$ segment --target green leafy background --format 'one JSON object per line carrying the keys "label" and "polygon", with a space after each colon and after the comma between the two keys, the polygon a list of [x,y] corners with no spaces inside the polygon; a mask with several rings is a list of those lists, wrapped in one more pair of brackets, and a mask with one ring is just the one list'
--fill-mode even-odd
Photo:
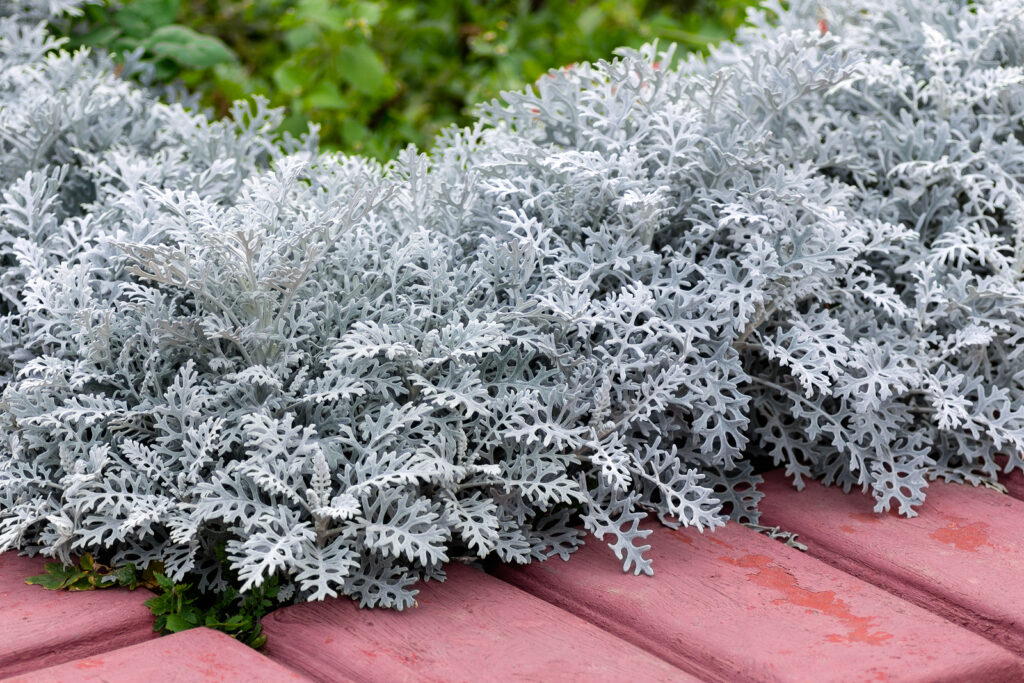
{"label": "green leafy background", "polygon": [[295,135],[305,132],[310,121],[320,125],[322,147],[388,159],[409,142],[426,149],[439,129],[452,123],[468,124],[474,105],[533,81],[552,68],[609,57],[617,46],[638,46],[655,38],[697,51],[732,35],[752,0],[684,0],[680,2],[647,2],[640,0],[571,1],[439,0],[433,2],[314,0],[129,0],[122,3],[88,7],[84,16],[56,29],[72,38],[71,46],[100,46],[119,53],[140,48],[155,67],[158,83],[177,79],[202,95],[202,102],[223,117],[232,101],[260,93],[289,112],[282,127]]}

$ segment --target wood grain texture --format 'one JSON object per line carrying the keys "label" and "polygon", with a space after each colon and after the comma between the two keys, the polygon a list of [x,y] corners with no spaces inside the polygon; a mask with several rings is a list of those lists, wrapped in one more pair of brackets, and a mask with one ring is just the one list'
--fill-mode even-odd
{"label": "wood grain texture", "polygon": [[1024,502],[990,489],[934,482],[928,486],[926,501],[915,518],[900,518],[893,513],[878,515],[872,512],[873,500],[862,493],[845,494],[812,481],[799,493],[777,471],[765,476],[762,523],[797,532],[814,556],[983,635],[1023,656],[1024,652]]}
{"label": "wood grain texture", "polygon": [[133,592],[121,589],[80,592],[52,591],[24,583],[26,578],[43,572],[45,559],[18,556],[13,552],[0,553],[0,678],[104,652],[155,638],[152,615],[143,602],[153,595],[144,589]]}
{"label": "wood grain texture", "polygon": [[139,683],[152,682],[169,683],[278,683],[300,682],[308,680],[221,632],[206,628],[197,628],[6,679],[2,683]]}
{"label": "wood grain texture", "polygon": [[935,615],[741,525],[734,524],[705,535],[689,530],[674,531],[658,526],[648,538],[655,571],[654,577],[626,575],[608,547],[593,539],[568,562],[552,561],[519,568],[507,567],[496,569],[498,576],[576,614],[708,681],[737,681],[1020,681],[1024,675],[1024,662],[1006,650]]}
{"label": "wood grain texture", "polygon": [[263,621],[268,637],[266,652],[272,658],[319,681],[627,681],[695,681],[686,673],[570,614],[475,569],[455,564],[448,568],[448,581],[423,583],[416,607],[400,612],[384,610],[361,610],[348,598],[292,606],[272,613]]}

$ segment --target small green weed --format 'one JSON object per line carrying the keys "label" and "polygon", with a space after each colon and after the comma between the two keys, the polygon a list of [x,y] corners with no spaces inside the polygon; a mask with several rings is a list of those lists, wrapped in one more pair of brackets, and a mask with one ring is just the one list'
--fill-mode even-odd
{"label": "small green weed", "polygon": [[217,629],[254,648],[261,648],[266,641],[266,636],[262,631],[261,618],[278,606],[278,577],[273,577],[259,588],[242,595],[233,586],[218,594],[203,594],[192,583],[175,583],[162,573],[162,563],[152,563],[141,573],[132,563],[115,569],[96,561],[91,554],[85,554],[74,564],[67,566],[59,562],[45,563],[45,573],[27,578],[26,583],[41,586],[49,590],[83,591],[114,587],[122,587],[133,590],[144,586],[157,594],[145,602],[154,616],[154,630],[164,635],[202,626]]}
{"label": "small green weed", "polygon": [[140,585],[157,591],[159,587],[156,577],[158,570],[162,568],[156,562],[152,567],[141,573],[131,564],[115,569],[95,561],[92,555],[87,553],[81,557],[77,563],[67,566],[58,562],[46,563],[44,574],[33,576],[26,579],[26,583],[41,586],[49,590],[61,590],[80,591],[111,587],[124,587],[134,590]]}

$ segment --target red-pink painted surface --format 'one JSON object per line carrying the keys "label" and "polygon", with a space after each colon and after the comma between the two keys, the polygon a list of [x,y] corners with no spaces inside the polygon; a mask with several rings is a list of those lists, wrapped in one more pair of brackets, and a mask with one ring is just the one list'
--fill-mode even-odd
{"label": "red-pink painted surface", "polygon": [[83,592],[50,591],[36,585],[27,585],[24,580],[29,576],[43,573],[46,559],[21,557],[12,552],[0,553],[0,677],[12,675],[122,647],[154,638],[152,614],[142,603],[153,594],[144,590],[134,592],[118,589]]}
{"label": "red-pink painted surface", "polygon": [[279,610],[264,620],[269,656],[320,681],[504,681],[695,681],[690,675],[594,626],[477,570],[455,564],[448,569],[448,581],[422,584],[416,607],[404,611],[360,610],[349,598],[304,604]]}
{"label": "red-pink painted surface", "polygon": [[566,563],[557,560],[521,568],[500,568],[499,576],[630,641],[703,678],[714,681],[1024,681],[1024,660],[971,632],[802,553],[738,525],[731,525],[705,536],[691,530],[671,531],[659,526],[645,542],[652,544],[655,577],[623,575],[620,564],[603,544],[593,541]]}
{"label": "red-pink painted surface", "polygon": [[1024,475],[1018,470],[1010,474],[1001,476],[1001,481],[1006,487],[1010,495],[1020,499],[1024,500]]}
{"label": "red-pink painted surface", "polygon": [[169,681],[196,683],[288,683],[308,680],[221,632],[206,628],[197,628],[127,647],[86,657],[71,662],[6,679],[3,683],[154,683]]}
{"label": "red-pink painted surface", "polygon": [[765,476],[762,523],[779,526],[798,533],[813,555],[982,634],[1020,654],[1024,654],[1024,502],[991,489],[935,482],[927,488],[927,497],[916,518],[899,518],[893,513],[878,515],[872,512],[874,500],[860,492],[848,494],[812,481],[799,493],[777,471]]}
{"label": "red-pink painted surface", "polygon": [[54,592],[24,584],[25,577],[42,572],[44,560],[0,554],[0,675],[23,681],[300,681],[294,670],[320,681],[632,680],[791,681],[1024,681],[1024,588],[1024,476],[1012,475],[1003,482],[1021,500],[985,489],[932,484],[920,517],[909,520],[871,513],[872,500],[811,484],[797,495],[778,474],[767,475],[764,521],[798,531],[811,550],[805,555],[736,524],[708,535],[657,527],[649,540],[657,574],[653,578],[625,575],[607,547],[594,539],[568,563],[555,560],[525,568],[496,568],[507,582],[461,565],[452,566],[449,582],[424,584],[417,607],[406,611],[360,610],[347,598],[289,607],[265,618],[268,658],[217,632],[202,628],[153,641],[152,617],[143,604],[149,591]]}

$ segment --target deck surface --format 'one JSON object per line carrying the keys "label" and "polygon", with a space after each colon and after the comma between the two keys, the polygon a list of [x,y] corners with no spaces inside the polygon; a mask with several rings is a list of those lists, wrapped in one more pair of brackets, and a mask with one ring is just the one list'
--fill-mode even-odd
{"label": "deck surface", "polygon": [[917,518],[873,514],[871,498],[811,484],[799,494],[776,472],[764,482],[763,522],[796,532],[808,547],[806,554],[736,524],[709,534],[655,527],[649,538],[655,577],[626,575],[606,545],[593,539],[568,562],[554,560],[525,567],[500,567],[490,574],[464,566],[451,566],[447,582],[423,584],[416,607],[401,613],[360,609],[346,599],[299,605],[277,611],[263,620],[268,642],[259,653],[216,631],[203,628],[156,639],[144,591],[54,592],[24,584],[24,578],[42,571],[43,560],[0,554],[0,680],[38,683],[90,681],[618,681],[1023,681],[1024,673],[1024,477],[1015,474],[1004,481],[1009,493],[933,482]]}

